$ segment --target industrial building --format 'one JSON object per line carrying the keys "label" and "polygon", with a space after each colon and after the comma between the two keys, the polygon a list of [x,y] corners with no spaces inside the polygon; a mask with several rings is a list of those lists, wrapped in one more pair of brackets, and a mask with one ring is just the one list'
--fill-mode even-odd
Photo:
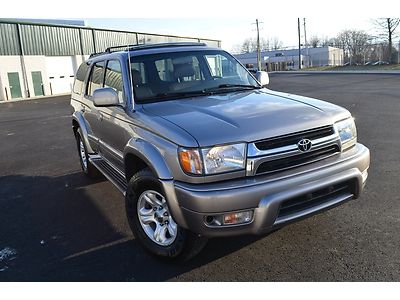
{"label": "industrial building", "polygon": [[130,45],[169,42],[202,42],[215,47],[221,47],[221,42],[217,40],[194,37],[185,37],[126,31],[91,28],[84,26],[52,24],[48,23],[44,24],[33,22],[22,22],[18,20],[0,19],[0,101],[36,97],[66,93],[70,93],[76,71],[80,64],[88,58],[90,54],[103,51],[108,47],[130,44]]}
{"label": "industrial building", "polygon": [[[341,66],[344,62],[344,53],[343,49],[332,47],[318,47],[314,48],[303,48],[300,50],[301,68],[324,66]],[[262,65],[262,69],[270,71],[283,70],[295,70],[299,69],[299,49],[290,49],[288,50],[283,50],[265,51],[261,52]],[[257,52],[250,53],[238,54],[234,56],[245,65],[252,65],[257,68]]]}

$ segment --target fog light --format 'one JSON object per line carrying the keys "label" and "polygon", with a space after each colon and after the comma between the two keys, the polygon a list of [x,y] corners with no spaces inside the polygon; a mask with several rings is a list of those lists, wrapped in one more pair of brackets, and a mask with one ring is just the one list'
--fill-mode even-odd
{"label": "fog light", "polygon": [[231,225],[238,224],[247,223],[251,222],[253,214],[253,212],[251,211],[246,211],[242,212],[239,212],[227,214],[223,215],[223,225]]}

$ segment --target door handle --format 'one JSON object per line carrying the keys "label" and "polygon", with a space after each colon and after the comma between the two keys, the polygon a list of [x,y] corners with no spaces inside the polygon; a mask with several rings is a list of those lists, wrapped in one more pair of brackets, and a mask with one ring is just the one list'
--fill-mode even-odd
{"label": "door handle", "polygon": [[99,112],[97,115],[97,119],[100,121],[104,120],[103,119],[103,114]]}
{"label": "door handle", "polygon": [[85,112],[85,106],[82,105],[81,108],[81,112]]}

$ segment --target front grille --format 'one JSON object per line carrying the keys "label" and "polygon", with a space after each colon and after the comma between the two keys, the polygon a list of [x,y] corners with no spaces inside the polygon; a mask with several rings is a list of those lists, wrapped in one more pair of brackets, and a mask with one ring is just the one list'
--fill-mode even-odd
{"label": "front grille", "polygon": [[269,161],[264,162],[260,164],[256,171],[256,174],[260,174],[276,172],[285,170],[291,168],[297,167],[324,159],[334,155],[340,152],[339,146],[336,144],[331,145],[317,150],[304,153],[275,160]]}
{"label": "front grille", "polygon": [[334,129],[332,125],[328,125],[330,126],[326,126],[309,130],[286,135],[272,138],[255,143],[255,145],[259,150],[263,151],[286,146],[296,144],[303,139],[308,139],[313,140],[329,136],[334,134]]}
{"label": "front grille", "polygon": [[284,217],[300,212],[305,210],[322,204],[343,195],[350,194],[356,195],[355,186],[354,180],[341,183],[329,186],[329,187],[306,194],[284,201],[281,205],[279,210],[278,219]]}

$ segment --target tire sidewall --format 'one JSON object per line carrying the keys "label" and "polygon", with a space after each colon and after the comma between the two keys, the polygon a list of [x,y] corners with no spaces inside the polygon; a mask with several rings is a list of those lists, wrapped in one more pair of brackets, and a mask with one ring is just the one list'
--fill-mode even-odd
{"label": "tire sidewall", "polygon": [[[82,135],[80,129],[78,129],[76,133],[76,141],[78,153],[80,163],[82,170],[85,174],[88,174],[89,165],[88,154],[86,147],[86,146],[82,139]],[[83,143],[85,153],[87,161],[87,166],[85,169],[84,163],[83,165],[80,149],[80,141],[82,141]]]}

